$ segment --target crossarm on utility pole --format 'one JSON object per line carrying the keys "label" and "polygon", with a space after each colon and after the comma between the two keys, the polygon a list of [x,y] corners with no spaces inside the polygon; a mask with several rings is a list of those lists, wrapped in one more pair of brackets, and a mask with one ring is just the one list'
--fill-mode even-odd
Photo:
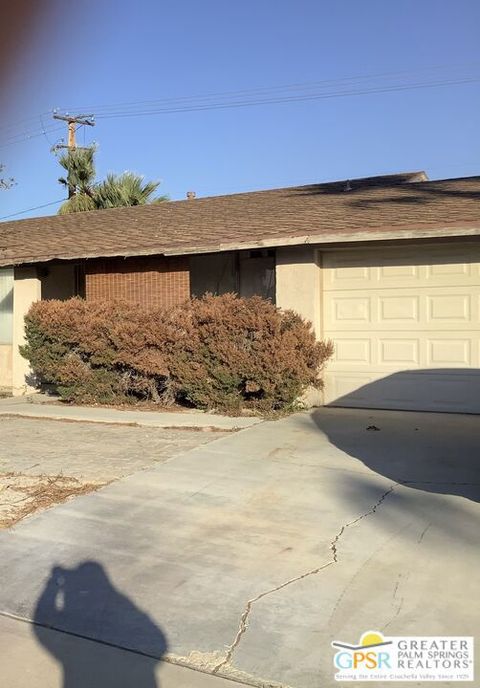
{"label": "crossarm on utility pole", "polygon": [[[54,150],[65,147],[70,151],[77,149],[76,142],[76,131],[77,125],[95,126],[94,115],[64,115],[54,112],[53,117],[55,119],[67,122],[68,132],[68,142],[67,146],[59,145],[55,146]],[[68,196],[69,200],[75,193],[75,187],[70,183],[70,179],[67,179],[68,185]]]}

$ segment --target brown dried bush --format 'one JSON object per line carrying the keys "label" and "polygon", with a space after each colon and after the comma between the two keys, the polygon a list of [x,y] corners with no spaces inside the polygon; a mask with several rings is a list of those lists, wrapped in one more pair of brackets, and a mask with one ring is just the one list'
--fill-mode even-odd
{"label": "brown dried bush", "polygon": [[260,297],[240,298],[233,294],[219,296],[208,295],[169,309],[148,310],[125,302],[87,302],[77,298],[66,301],[44,301],[33,304],[26,318],[26,343],[22,350],[40,381],[56,385],[64,400],[88,403],[112,403],[145,398],[164,405],[176,401],[204,409],[214,409],[234,413],[246,408],[268,411],[289,408],[308,386],[320,387],[319,371],[332,352],[331,344],[316,341],[310,324],[291,311],[282,311]]}

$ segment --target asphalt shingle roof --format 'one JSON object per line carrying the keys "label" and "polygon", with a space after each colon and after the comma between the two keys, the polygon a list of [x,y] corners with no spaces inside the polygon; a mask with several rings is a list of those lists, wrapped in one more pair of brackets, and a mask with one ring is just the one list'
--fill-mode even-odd
{"label": "asphalt shingle roof", "polygon": [[440,229],[452,228],[452,235],[480,234],[480,176],[427,182],[424,173],[404,174],[204,198],[151,205],[44,217],[0,223],[0,266],[64,259],[161,254],[179,254],[287,244],[398,238],[405,232],[413,236],[426,236]]}

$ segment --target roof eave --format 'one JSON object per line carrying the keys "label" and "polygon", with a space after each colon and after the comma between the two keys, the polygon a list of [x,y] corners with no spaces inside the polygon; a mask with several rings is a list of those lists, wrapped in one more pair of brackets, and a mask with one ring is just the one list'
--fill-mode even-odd
{"label": "roof eave", "polygon": [[48,262],[55,260],[64,261],[101,259],[108,258],[123,258],[158,255],[171,256],[191,255],[263,248],[270,248],[306,245],[321,245],[362,242],[448,238],[456,238],[480,236],[480,221],[441,226],[420,226],[346,231],[337,231],[286,236],[287,237],[266,237],[256,241],[212,243],[191,246],[179,246],[167,248],[160,246],[133,249],[128,251],[97,252],[89,254],[68,253],[50,254],[42,256],[26,256],[10,260],[0,258],[0,267],[5,267]]}
{"label": "roof eave", "polygon": [[168,256],[186,255],[221,252],[236,250],[245,250],[259,248],[272,248],[286,246],[335,244],[357,242],[396,240],[411,240],[418,239],[480,236],[480,222],[472,226],[452,226],[429,228],[406,228],[393,231],[382,229],[375,231],[370,231],[335,232],[318,234],[314,233],[281,238],[266,238],[258,241],[211,244],[207,244],[188,248],[180,247],[165,250],[163,255]]}

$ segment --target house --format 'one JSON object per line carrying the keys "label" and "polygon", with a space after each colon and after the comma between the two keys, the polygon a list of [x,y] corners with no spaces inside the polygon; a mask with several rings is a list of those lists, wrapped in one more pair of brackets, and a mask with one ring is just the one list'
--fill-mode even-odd
{"label": "house", "polygon": [[0,228],[0,386],[22,394],[28,383],[28,367],[17,351],[23,340],[23,319],[32,301],[81,295],[88,300],[122,298],[154,306],[173,304],[206,291],[221,293],[234,290],[245,297],[256,293],[271,299],[280,307],[294,309],[312,322],[318,337],[333,339],[336,351],[325,372],[324,404],[344,406],[480,413],[480,177],[431,181],[421,172],[172,202],[156,205],[89,212],[1,223]]}

